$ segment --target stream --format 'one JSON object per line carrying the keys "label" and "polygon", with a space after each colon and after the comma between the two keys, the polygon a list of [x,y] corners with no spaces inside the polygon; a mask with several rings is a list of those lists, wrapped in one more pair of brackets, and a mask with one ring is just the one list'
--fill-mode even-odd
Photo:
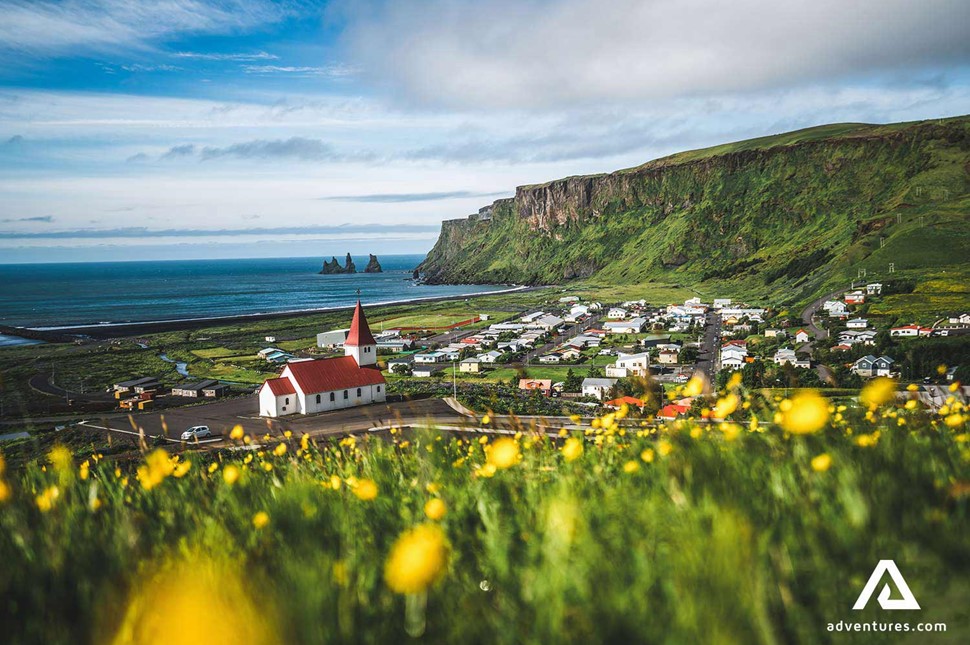
{"label": "stream", "polygon": [[162,360],[169,363],[174,363],[177,371],[181,376],[186,377],[190,376],[187,370],[187,364],[188,363],[174,360],[168,357],[166,353],[161,353],[158,357]]}

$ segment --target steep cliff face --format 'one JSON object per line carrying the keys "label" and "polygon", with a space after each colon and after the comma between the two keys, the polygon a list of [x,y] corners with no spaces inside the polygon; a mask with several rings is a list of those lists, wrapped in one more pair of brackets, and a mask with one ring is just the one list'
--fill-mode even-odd
{"label": "steep cliff face", "polygon": [[[970,185],[970,118],[888,126],[836,125],[681,154],[610,174],[567,178],[539,185],[518,187],[514,198],[499,200],[466,219],[444,221],[438,241],[419,268],[429,283],[507,282],[551,284],[594,275],[619,283],[672,278],[684,282],[754,276],[767,281],[796,278],[788,268],[795,258],[811,254],[822,265],[836,261],[849,247],[869,244],[872,236],[892,234],[893,213],[930,208],[937,202],[965,199]],[[884,220],[878,229],[868,224],[873,220]]]}

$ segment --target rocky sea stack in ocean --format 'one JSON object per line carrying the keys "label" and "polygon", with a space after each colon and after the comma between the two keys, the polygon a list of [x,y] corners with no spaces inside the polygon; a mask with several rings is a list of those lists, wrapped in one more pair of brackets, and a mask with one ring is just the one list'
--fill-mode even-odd
{"label": "rocky sea stack in ocean", "polygon": [[[319,274],[325,275],[338,274],[352,274],[357,273],[356,266],[349,252],[347,253],[343,267],[334,256],[330,261],[324,261],[323,266]],[[382,273],[383,271],[377,257],[373,254],[369,254],[369,261],[367,266],[364,271],[366,273]]]}
{"label": "rocky sea stack in ocean", "polygon": [[364,271],[366,273],[382,273],[383,271],[381,265],[378,260],[377,256],[369,253],[369,261]]}

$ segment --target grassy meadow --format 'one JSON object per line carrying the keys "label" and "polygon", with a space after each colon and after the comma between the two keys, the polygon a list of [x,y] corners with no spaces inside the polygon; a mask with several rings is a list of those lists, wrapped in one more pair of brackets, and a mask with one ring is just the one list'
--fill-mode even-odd
{"label": "grassy meadow", "polygon": [[[27,465],[0,465],[0,615],[6,642],[218,643],[353,642],[519,643],[526,642],[812,643],[836,640],[827,623],[877,620],[947,622],[948,632],[932,642],[965,642],[970,632],[969,450],[968,411],[955,401],[935,415],[893,400],[894,384],[881,379],[854,398],[835,403],[806,390],[784,400],[780,394],[741,391],[736,380],[709,403],[724,422],[655,424],[620,411],[551,438],[518,426],[497,437],[490,417],[478,420],[487,434],[448,435],[416,429],[323,442],[295,436],[273,440],[234,433],[235,450],[171,454],[146,446],[134,461],[92,456],[82,461],[63,445]],[[851,608],[878,560],[895,559],[923,610],[885,614],[874,601],[861,613]],[[839,642],[899,642],[886,634],[840,635]],[[700,388],[693,380],[682,393]]]}

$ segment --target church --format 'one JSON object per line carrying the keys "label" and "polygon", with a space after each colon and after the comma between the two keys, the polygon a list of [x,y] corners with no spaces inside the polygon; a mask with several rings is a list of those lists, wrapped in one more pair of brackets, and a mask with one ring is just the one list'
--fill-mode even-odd
{"label": "church", "polygon": [[359,300],[354,311],[352,323],[344,345],[344,357],[289,362],[278,377],[267,380],[260,388],[258,394],[260,416],[277,417],[293,414],[310,414],[386,401],[386,382],[377,364],[377,343],[370,330]]}

